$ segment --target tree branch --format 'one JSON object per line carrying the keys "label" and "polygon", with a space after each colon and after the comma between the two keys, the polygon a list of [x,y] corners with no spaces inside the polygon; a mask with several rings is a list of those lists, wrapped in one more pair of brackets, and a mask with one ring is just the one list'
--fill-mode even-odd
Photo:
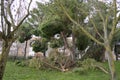
{"label": "tree branch", "polygon": [[8,20],[6,15],[5,14],[4,7],[5,9],[4,4],[4,0],[1,1],[2,5],[1,3],[2,10],[3,9],[1,13],[4,14],[1,16],[4,16],[5,21],[8,25],[10,23],[9,20]]}
{"label": "tree branch", "polygon": [[14,28],[15,26],[15,25],[12,13],[11,14],[11,9],[10,9],[13,2],[11,3],[8,2],[8,14],[10,17],[12,23],[11,24]]}
{"label": "tree branch", "polygon": [[[101,35],[96,26],[94,21],[88,16],[89,19],[93,25],[94,28],[96,32],[100,37],[100,38],[104,40],[103,36]],[[78,8],[79,9],[83,12],[84,12],[84,15],[85,13],[87,17],[87,13],[83,10],[84,9]]]}
{"label": "tree branch", "polygon": [[117,3],[116,2],[118,1],[114,0],[113,1],[114,13],[114,17],[112,29],[109,35],[109,40],[111,41],[115,32],[115,31],[117,24],[119,16],[117,19]]}
{"label": "tree branch", "polygon": [[18,29],[25,19],[29,16],[29,12],[30,6],[32,2],[32,0],[30,0],[30,3],[29,3],[26,16],[20,21],[16,27],[12,32],[13,35],[15,31],[18,30]]}
{"label": "tree branch", "polygon": [[4,0],[1,0],[1,21],[3,34],[5,34],[5,32],[4,27],[5,27],[3,23],[4,23],[3,20],[3,16],[4,18],[4,19],[7,25],[11,24],[7,18],[7,16],[5,14],[4,7],[5,9],[4,4]]}
{"label": "tree branch", "polygon": [[3,33],[4,33],[3,25],[3,21],[4,11],[4,0],[2,0],[1,3],[0,7],[1,5],[1,25]]}
{"label": "tree branch", "polygon": [[72,22],[78,26],[79,26],[82,31],[89,37],[94,41],[99,44],[102,45],[103,45],[105,44],[101,42],[94,37],[87,31],[78,23],[73,19],[71,17],[67,12],[65,8],[64,8],[62,4],[60,4],[60,6],[63,10],[66,15],[71,21]]}

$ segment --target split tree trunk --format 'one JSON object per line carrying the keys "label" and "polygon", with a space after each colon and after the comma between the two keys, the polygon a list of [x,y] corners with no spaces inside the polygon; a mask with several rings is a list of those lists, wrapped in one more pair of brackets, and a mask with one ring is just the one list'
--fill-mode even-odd
{"label": "split tree trunk", "polygon": [[73,52],[73,51],[72,47],[71,49],[67,41],[67,37],[66,37],[64,32],[61,32],[61,35],[63,39],[65,48],[63,49],[69,49],[71,53],[70,53],[72,61],[76,60],[75,59]]}
{"label": "split tree trunk", "polygon": [[12,44],[12,41],[3,41],[2,46],[2,53],[0,57],[0,80],[2,80],[5,69],[6,63],[7,63],[7,59],[9,54],[10,48]]}

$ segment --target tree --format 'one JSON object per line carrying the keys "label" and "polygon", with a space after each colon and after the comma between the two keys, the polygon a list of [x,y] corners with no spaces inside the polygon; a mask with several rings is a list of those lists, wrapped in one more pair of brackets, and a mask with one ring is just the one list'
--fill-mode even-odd
{"label": "tree", "polygon": [[62,22],[60,22],[60,21],[56,19],[51,19],[53,20],[46,21],[39,26],[41,34],[39,34],[43,37],[50,39],[52,37],[54,37],[54,35],[59,33],[64,30],[63,29],[64,24],[63,26]]}
{"label": "tree", "polygon": [[[37,2],[38,8],[34,9],[32,12],[31,18],[29,18],[29,21],[30,25],[35,27],[36,28],[35,33],[37,33],[37,35],[45,38],[49,38],[49,40],[53,40],[51,39],[53,38],[55,34],[60,34],[61,39],[63,39],[65,48],[70,50],[73,53],[71,54],[75,60],[76,53],[75,51],[78,46],[77,44],[76,46],[76,38],[78,41],[78,34],[76,37],[76,31],[78,28],[77,29],[73,23],[71,23],[71,22],[64,13],[64,12],[61,11],[61,7],[60,9],[56,6],[59,4],[56,4],[54,0],[51,1],[49,3],[43,4]],[[87,16],[83,13],[79,13],[77,7],[80,6],[75,4],[78,2],[79,2],[81,7],[85,7],[85,9],[87,9],[84,4],[82,6],[81,2],[80,2],[76,0],[75,1],[71,0],[67,1],[69,0],[62,0],[64,5],[68,7],[66,8],[71,11],[68,12],[75,18],[73,19],[77,19],[77,17],[81,18],[78,20],[81,21],[82,25],[86,25],[82,22],[84,22],[84,18]],[[72,46],[69,46],[69,45],[66,38],[70,36],[72,36],[73,40],[72,38]],[[86,38],[87,39],[85,34],[84,38]],[[79,45],[80,48],[80,46],[84,46],[83,45]],[[88,45],[86,43],[86,46],[84,48]],[[79,14],[79,16],[76,15]],[[79,40],[80,42],[80,37]],[[80,44],[82,44],[81,42]],[[82,33],[81,34],[82,36]]]}
{"label": "tree", "polygon": [[[66,26],[67,19],[66,21],[63,19],[60,18],[62,17],[55,14],[54,13],[55,9],[56,11],[55,7],[56,8],[52,2],[47,4],[36,3],[38,4],[38,8],[36,9],[34,9],[33,13],[32,18],[29,19],[29,20],[34,26],[34,23],[38,31],[34,31],[37,32],[38,32],[39,36],[43,37],[41,38],[46,38],[50,40],[48,41],[51,41],[55,34],[59,34],[63,36],[60,36],[64,38],[64,43],[66,43],[65,45],[67,45],[67,43],[65,38],[69,35],[70,35],[71,31],[71,29],[68,29],[68,24],[69,24],[68,22]],[[33,22],[33,20],[34,18],[35,19],[34,21],[36,22]],[[39,28],[38,26],[39,24]],[[52,16],[54,17],[51,17]]]}
{"label": "tree", "polygon": [[[18,4],[15,4],[15,1],[17,0],[1,0],[1,6],[0,4],[1,9],[0,14],[1,14],[0,18],[1,16],[1,28],[2,30],[0,32],[0,37],[3,43],[2,44],[2,52],[0,58],[0,80],[2,80],[6,64],[9,53],[10,48],[12,44],[17,38],[18,34],[17,36],[18,29],[19,31],[20,26],[23,22],[29,15],[29,10],[32,0],[29,1],[31,2],[27,3],[24,1],[19,1]],[[23,4],[24,2],[24,6]],[[16,5],[18,6],[15,6]]]}
{"label": "tree", "polygon": [[[61,8],[56,7],[58,6],[58,5],[55,0],[51,0],[53,1],[47,5],[48,9],[47,7],[47,13],[46,11],[47,15],[48,18],[47,19],[51,21],[44,24],[48,25],[46,24],[52,22],[52,25],[58,22],[62,24],[59,29],[58,27],[56,31],[61,28],[63,28],[59,31],[60,33],[60,34],[63,39],[65,48],[70,50],[72,54],[70,55],[72,55],[74,59],[72,60],[75,60],[75,55],[76,55],[75,53],[76,47],[75,43],[76,45],[76,37],[78,36],[75,36],[76,30],[74,29],[79,29],[74,27],[76,26],[72,23],[71,22],[61,9]],[[70,15],[75,19],[77,19],[77,17],[81,18],[79,20],[82,22],[80,23],[84,22],[84,19],[86,15],[84,13],[80,13],[78,12],[77,9],[78,5],[76,5],[77,1],[80,5],[80,6],[84,6],[85,8],[85,5],[81,5],[81,2],[80,2],[76,0],[63,0],[61,1],[63,5],[67,7],[67,11],[68,10]],[[69,45],[66,39],[68,36],[72,36],[72,46],[69,46]],[[54,21],[54,18],[56,18],[59,20],[55,20],[53,24],[53,22],[51,19],[51,16],[53,16],[52,18]],[[51,28],[52,31],[53,29],[49,26],[47,27]],[[46,28],[49,32],[50,29]],[[79,16],[76,15],[79,13],[79,15]],[[47,31],[43,32],[46,33],[47,33]]]}
{"label": "tree", "polygon": [[[103,10],[102,12],[102,6],[99,5],[99,1],[98,0],[94,1],[88,1],[90,0],[86,1],[90,4],[89,2],[93,3],[92,4],[93,11],[95,11],[95,13],[98,13],[102,21],[102,26],[100,26],[104,29],[102,29],[104,34],[102,35],[100,34],[95,24],[95,20],[94,22],[91,18],[92,16],[89,17],[89,14],[88,17],[90,22],[92,23],[96,33],[101,37],[102,41],[97,39],[92,35],[82,26],[80,22],[77,21],[73,18],[72,17],[68,12],[66,9],[66,7],[62,4],[61,3],[61,2],[57,0],[58,4],[59,2],[60,9],[61,7],[63,11],[69,19],[70,20],[76,25],[79,26],[79,27],[84,33],[85,34],[94,41],[98,44],[104,46],[105,50],[106,50],[105,53],[106,54],[108,55],[108,62],[111,76],[111,80],[116,80],[116,76],[115,67],[114,61],[112,53],[111,42],[115,33],[116,27],[116,26],[118,23],[118,22],[120,15],[117,17],[117,2],[118,1],[114,0],[113,1],[106,10],[107,13],[105,14]],[[112,19],[112,25],[110,31],[111,32],[108,32],[109,22],[109,18],[111,17]],[[80,10],[86,13],[86,11],[79,7],[78,7]],[[107,16],[104,17],[103,14]],[[113,14],[110,13],[114,12],[113,13]],[[105,2],[104,4],[106,4]],[[87,12],[89,12],[88,10]],[[95,15],[94,13],[93,15]]]}
{"label": "tree", "polygon": [[46,56],[45,51],[47,50],[47,46],[48,40],[45,38],[39,38],[41,39],[34,40],[31,44],[32,48],[33,46],[33,51],[38,52],[42,52],[45,58]]}
{"label": "tree", "polygon": [[26,52],[28,41],[28,40],[32,38],[32,29],[33,31],[32,25],[31,27],[28,23],[24,23],[23,25],[22,23],[20,30],[19,31],[19,35],[18,39],[20,43],[24,43],[25,42],[24,55],[24,59],[26,59]]}

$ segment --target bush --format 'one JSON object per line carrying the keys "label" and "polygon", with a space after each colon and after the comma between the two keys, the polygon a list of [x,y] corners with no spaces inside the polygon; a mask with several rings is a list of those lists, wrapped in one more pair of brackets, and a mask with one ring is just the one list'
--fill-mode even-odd
{"label": "bush", "polygon": [[40,69],[40,68],[42,64],[41,65],[42,61],[41,63],[40,59],[36,58],[33,58],[29,60],[29,67],[36,68],[36,69]]}
{"label": "bush", "polygon": [[95,70],[95,66],[93,66],[97,64],[96,63],[98,62],[93,59],[87,58],[89,59],[87,59],[83,61],[82,62],[82,67],[86,69],[87,70],[91,69],[89,70]]}
{"label": "bush", "polygon": [[91,45],[87,52],[86,51],[85,55],[82,56],[82,60],[89,58],[92,58],[98,61],[103,61],[104,59],[104,51],[105,51],[103,46],[102,46],[95,44],[96,45]]}
{"label": "bush", "polygon": [[98,69],[106,73],[107,73],[107,71],[100,62],[97,62],[97,61],[93,59],[88,58],[83,61],[78,61],[77,63],[77,67],[79,68],[75,68],[74,67],[73,72],[79,73],[83,73],[81,74],[86,73],[90,70],[94,70]]}

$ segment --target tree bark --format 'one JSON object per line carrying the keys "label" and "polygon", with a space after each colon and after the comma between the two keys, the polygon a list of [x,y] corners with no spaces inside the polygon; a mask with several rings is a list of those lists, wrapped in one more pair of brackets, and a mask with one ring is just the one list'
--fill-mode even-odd
{"label": "tree bark", "polygon": [[64,50],[64,54],[66,49],[70,50],[71,54],[70,52],[71,58],[74,62],[74,56],[72,52],[73,52],[73,51],[72,47],[71,49],[67,41],[67,37],[66,37],[64,32],[61,32],[61,36],[62,36],[64,43],[64,48],[65,46]]}
{"label": "tree bark", "polygon": [[27,44],[28,42],[26,40],[25,44],[24,55],[24,59],[26,59],[27,49]]}
{"label": "tree bark", "polygon": [[74,60],[75,60],[77,56],[76,53],[76,49],[75,40],[75,36],[73,32],[72,34],[72,52]]}
{"label": "tree bark", "polygon": [[61,35],[63,39],[64,43],[65,49],[69,48],[69,44],[68,43],[65,35],[64,32],[61,32]]}
{"label": "tree bark", "polygon": [[14,58],[14,62],[16,60],[18,56],[19,45],[16,41],[17,46],[15,47],[17,47],[16,51],[17,50],[15,55]]}
{"label": "tree bark", "polygon": [[12,44],[12,41],[3,41],[2,46],[2,53],[0,57],[0,80],[2,80],[5,69],[6,63],[7,63],[7,59],[9,54],[10,48]]}
{"label": "tree bark", "polygon": [[111,48],[109,44],[106,44],[105,47],[106,49],[105,54],[107,54],[107,56],[109,67],[111,79],[109,80],[117,80],[116,75],[115,68],[114,59]]}

